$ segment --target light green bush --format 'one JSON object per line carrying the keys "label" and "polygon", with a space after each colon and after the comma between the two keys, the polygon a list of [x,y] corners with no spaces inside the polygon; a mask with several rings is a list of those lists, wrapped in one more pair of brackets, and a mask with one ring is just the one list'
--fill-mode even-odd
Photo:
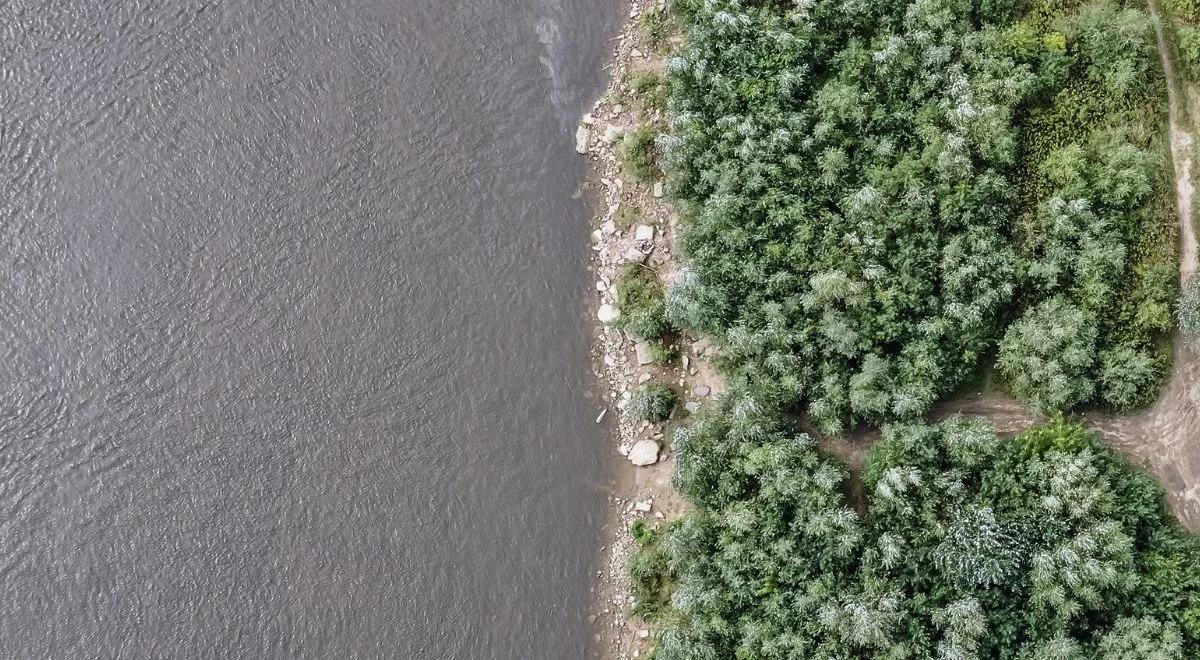
{"label": "light green bush", "polygon": [[678,396],[670,387],[664,384],[652,381],[645,384],[633,391],[627,407],[627,412],[635,418],[655,422],[664,421],[669,418],[678,402]]}

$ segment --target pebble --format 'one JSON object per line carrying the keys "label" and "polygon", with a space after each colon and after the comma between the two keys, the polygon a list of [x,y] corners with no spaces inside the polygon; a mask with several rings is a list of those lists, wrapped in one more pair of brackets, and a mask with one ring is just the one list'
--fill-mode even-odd
{"label": "pebble", "polygon": [[638,384],[643,384],[650,380],[652,377],[650,373],[642,373],[638,379]]}
{"label": "pebble", "polygon": [[696,397],[703,398],[708,396],[711,392],[711,388],[706,385],[699,385],[694,388],[693,392]]}
{"label": "pebble", "polygon": [[635,235],[635,240],[640,241],[651,241],[654,239],[655,231],[654,227],[649,225],[639,225],[636,230]]}
{"label": "pebble", "polygon": [[695,401],[690,401],[685,403],[684,407],[689,413],[693,414],[697,414],[700,409],[700,403]]}
{"label": "pebble", "polygon": [[597,312],[597,317],[600,322],[607,324],[614,322],[619,319],[621,315],[619,310],[610,304],[606,303],[601,305]]}

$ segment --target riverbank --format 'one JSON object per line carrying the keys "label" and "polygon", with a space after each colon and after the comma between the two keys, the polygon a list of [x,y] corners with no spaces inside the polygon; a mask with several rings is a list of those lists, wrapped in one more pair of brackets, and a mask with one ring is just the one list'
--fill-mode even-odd
{"label": "riverbank", "polygon": [[[576,150],[588,159],[592,171],[587,187],[593,208],[590,267],[596,296],[592,310],[596,322],[592,359],[604,408],[597,412],[597,423],[606,423],[613,460],[613,482],[599,566],[594,580],[591,619],[595,628],[593,657],[620,659],[644,657],[652,646],[652,625],[630,613],[633,600],[628,577],[628,560],[637,551],[629,528],[640,519],[650,528],[661,527],[680,517],[686,505],[670,485],[676,462],[670,443],[670,429],[679,419],[695,412],[724,388],[710,362],[716,351],[710,343],[685,336],[672,337],[665,347],[669,361],[613,325],[622,308],[616,285],[621,269],[631,263],[643,264],[667,287],[679,271],[675,246],[678,217],[666,197],[661,174],[638,179],[622,170],[620,150],[624,136],[643,126],[663,124],[663,109],[640,97],[637,81],[662,74],[665,63],[663,33],[652,34],[646,27],[667,16],[663,0],[634,0],[615,42],[608,91],[580,122]],[[669,420],[658,424],[634,419],[624,411],[632,391],[648,381],[671,385],[681,400]]]}

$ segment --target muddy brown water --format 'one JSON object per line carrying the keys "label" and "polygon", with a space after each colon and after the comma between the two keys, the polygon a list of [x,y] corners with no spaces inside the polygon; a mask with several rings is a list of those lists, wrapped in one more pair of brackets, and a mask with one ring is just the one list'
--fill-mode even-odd
{"label": "muddy brown water", "polygon": [[290,0],[12,0],[0,3],[0,522],[0,657],[346,657],[508,659],[580,657],[589,639],[587,590],[604,512],[605,452],[587,399],[589,326],[582,314],[586,291],[586,208],[575,196],[583,166],[572,152],[574,122],[603,86],[602,69],[618,19],[616,2],[574,0],[337,0],[325,3]]}

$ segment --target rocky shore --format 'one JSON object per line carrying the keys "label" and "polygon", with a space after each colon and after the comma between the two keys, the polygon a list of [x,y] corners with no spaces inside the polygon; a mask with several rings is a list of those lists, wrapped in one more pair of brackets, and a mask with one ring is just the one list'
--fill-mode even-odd
{"label": "rocky shore", "polygon": [[[637,551],[629,528],[640,518],[649,527],[664,526],[681,515],[685,504],[670,486],[676,463],[670,443],[670,428],[705,405],[723,386],[710,364],[716,350],[709,341],[679,336],[671,347],[678,357],[665,364],[656,364],[650,345],[630,337],[614,326],[623,313],[616,285],[619,269],[633,261],[652,269],[666,286],[679,271],[674,249],[678,218],[665,193],[661,176],[637,182],[622,173],[619,151],[623,137],[640,126],[662,124],[662,109],[646,110],[629,82],[638,74],[663,72],[665,60],[647,40],[645,13],[668,11],[664,0],[632,0],[626,24],[618,36],[610,70],[611,82],[607,93],[580,122],[576,136],[576,150],[588,159],[594,171],[588,186],[594,210],[591,270],[597,295],[593,308],[596,320],[593,367],[605,405],[595,420],[613,429],[610,439],[616,470],[605,531],[606,542],[593,588],[594,657],[620,659],[646,657],[653,644],[653,625],[631,615],[632,596],[627,575],[629,558]],[[651,423],[634,419],[624,412],[634,388],[651,380],[673,386],[682,401],[667,422]],[[629,223],[621,209],[638,209],[637,218]]]}

